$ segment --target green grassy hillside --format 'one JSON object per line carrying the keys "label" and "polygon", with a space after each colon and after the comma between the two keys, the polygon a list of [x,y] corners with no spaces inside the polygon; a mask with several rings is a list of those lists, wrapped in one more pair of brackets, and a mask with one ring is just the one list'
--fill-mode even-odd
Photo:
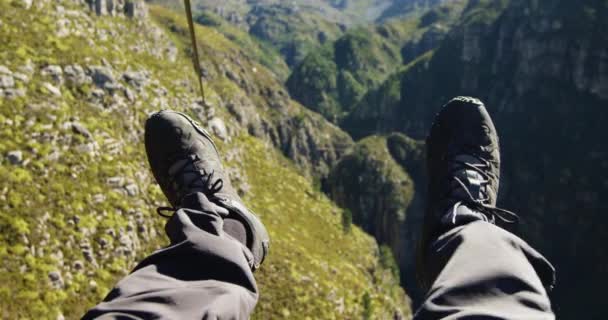
{"label": "green grassy hillside", "polygon": [[261,284],[262,296],[256,315],[259,319],[296,318],[341,319],[358,318],[365,313],[364,295],[371,296],[372,319],[390,319],[395,312],[408,317],[410,312],[401,288],[397,287],[398,277],[392,270],[391,260],[382,259],[377,245],[373,238],[354,226],[346,230],[342,220],[342,211],[311,185],[309,181],[294,174],[292,165],[274,155],[264,156],[269,151],[259,143],[255,144],[251,138],[247,138],[242,142],[248,146],[243,153],[242,162],[249,164],[243,169],[252,187],[246,200],[256,212],[260,212],[269,230],[273,242],[269,259],[258,275]]}
{"label": "green grassy hillside", "polygon": [[[409,316],[408,301],[373,239],[355,227],[346,232],[341,221],[341,210],[318,191],[303,173],[315,172],[324,158],[309,158],[301,146],[320,147],[343,136],[338,129],[322,122],[322,118],[281,97],[282,89],[271,73],[222,35],[208,28],[198,28],[207,57],[203,62],[207,71],[206,86],[212,107],[200,106],[184,39],[184,21],[156,7],[150,10],[151,19],[131,20],[124,17],[96,17],[72,1],[37,1],[27,10],[23,1],[0,0],[0,87],[0,282],[0,316],[9,319],[56,319],[61,315],[74,320],[108,292],[114,282],[134,266],[137,260],[166,243],[161,231],[164,220],[152,212],[165,202],[147,167],[142,143],[143,125],[148,113],[165,107],[180,110],[200,120],[215,133],[233,180],[247,203],[265,220],[272,237],[271,255],[257,275],[262,297],[254,319],[297,319],[301,318],[352,319],[368,315],[382,320],[398,313]],[[310,126],[320,132],[320,137],[308,135]],[[296,159],[297,165],[283,155]]]}
{"label": "green grassy hillside", "polygon": [[251,56],[259,63],[273,72],[280,80],[284,81],[288,76],[290,71],[286,63],[278,50],[269,43],[252,36],[246,32],[224,20],[222,17],[207,11],[203,11],[194,17],[196,23],[210,27],[220,32],[227,38],[240,47],[247,49],[247,55]]}

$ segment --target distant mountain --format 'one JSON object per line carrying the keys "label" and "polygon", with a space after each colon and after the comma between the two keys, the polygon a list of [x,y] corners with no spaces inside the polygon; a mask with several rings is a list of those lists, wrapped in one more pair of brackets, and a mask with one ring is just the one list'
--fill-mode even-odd
{"label": "distant mountain", "polygon": [[[346,30],[352,27],[377,22],[382,22],[390,18],[399,17],[403,18],[422,11],[440,3],[455,0],[314,0],[294,1],[272,0],[228,0],[224,1],[206,0],[193,0],[196,15],[215,15],[221,17],[233,25],[237,26],[277,49],[290,67],[297,65],[308,53],[313,51],[326,42],[335,40]],[[179,10],[182,6],[179,2],[166,0],[150,0],[149,2],[161,4]]]}
{"label": "distant mountain", "polygon": [[379,16],[375,17],[374,22],[382,22],[390,19],[407,17],[425,10],[438,6],[438,5],[458,0],[393,0],[388,6],[384,8],[384,9]]}
{"label": "distant mountain", "polygon": [[449,4],[437,6],[430,10],[414,14],[409,18],[392,20],[382,24],[353,28],[336,40],[311,53],[299,64],[294,68],[286,83],[292,97],[304,105],[320,113],[330,120],[336,123],[343,119],[367,92],[381,83],[391,74],[401,69],[418,57],[437,48],[443,38],[458,19],[467,1],[454,1]]}

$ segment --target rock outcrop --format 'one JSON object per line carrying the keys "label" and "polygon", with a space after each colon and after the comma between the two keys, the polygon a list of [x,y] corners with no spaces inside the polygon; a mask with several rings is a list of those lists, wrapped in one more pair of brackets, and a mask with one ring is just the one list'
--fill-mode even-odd
{"label": "rock outcrop", "polygon": [[[239,126],[246,128],[249,133],[270,142],[302,168],[310,175],[323,178],[327,175],[332,165],[352,146],[353,142],[349,135],[336,126],[329,123],[319,115],[305,109],[297,103],[291,100],[284,89],[278,87],[264,87],[245,77],[240,77],[235,81],[245,87],[256,88],[251,90],[262,92],[263,102],[254,103],[247,95],[236,95],[223,103],[228,111],[236,120]],[[264,117],[259,114],[269,112],[270,117]]]}
{"label": "rock outcrop", "polygon": [[423,293],[419,291],[415,277],[414,263],[416,242],[419,238],[424,209],[424,202],[426,194],[426,174],[424,166],[423,144],[399,133],[395,133],[387,136],[372,136],[361,140],[353,147],[352,151],[342,158],[332,169],[325,186],[329,194],[337,204],[349,210],[355,223],[374,236],[380,244],[389,245],[399,265],[402,284],[411,297],[420,299]]}
{"label": "rock outcrop", "polygon": [[124,15],[130,18],[135,18],[140,19],[146,16],[147,10],[145,5],[144,0],[86,0],[89,7],[91,11],[100,16],[107,15],[113,16],[118,15]]}
{"label": "rock outcrop", "polygon": [[361,226],[368,232],[376,237],[380,243],[389,245],[396,253],[400,253],[400,232],[401,226],[405,220],[406,212],[414,193],[413,182],[407,173],[394,161],[389,152],[384,137],[374,136],[362,140],[353,148],[353,152],[343,157],[332,170],[327,182],[330,195],[336,203],[347,208],[351,211],[354,223]]}

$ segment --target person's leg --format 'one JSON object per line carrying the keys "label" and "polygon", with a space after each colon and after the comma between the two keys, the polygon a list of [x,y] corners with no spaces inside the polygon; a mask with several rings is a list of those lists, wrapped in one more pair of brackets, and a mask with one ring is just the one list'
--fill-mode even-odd
{"label": "person's leg", "polygon": [[82,319],[247,319],[257,302],[258,292],[251,268],[253,259],[249,250],[224,232],[222,218],[216,206],[209,202],[203,193],[191,194],[191,209],[182,208],[172,216],[166,225],[166,232],[171,241],[171,246],[156,252],[141,262],[130,275],[121,280],[102,302],[87,313]]}
{"label": "person's leg", "polygon": [[139,264],[132,273],[120,281],[102,302],[87,313],[83,319],[248,319],[257,302],[258,292],[252,272],[260,266],[268,252],[269,238],[265,227],[256,215],[245,207],[240,198],[231,185],[228,177],[222,166],[219,154],[209,134],[190,118],[183,114],[171,111],[161,111],[151,116],[146,123],[145,142],[149,162],[156,180],[172,206],[171,208],[159,208],[159,213],[166,211],[173,212],[164,229],[171,242],[170,246],[154,253]]}
{"label": "person's leg", "polygon": [[437,116],[427,140],[427,167],[429,178],[429,197],[418,255],[417,274],[422,286],[428,292],[422,305],[413,318],[418,320],[429,319],[554,319],[546,289],[554,286],[555,272],[550,263],[521,239],[495,225],[495,221],[517,222],[517,215],[496,207],[500,173],[500,155],[496,130],[483,104],[475,98],[457,97],[444,106]]}
{"label": "person's leg", "polygon": [[426,264],[436,266],[439,271],[421,307],[415,316],[416,320],[431,319],[554,319],[549,299],[545,287],[553,284],[554,271],[550,264],[524,241],[510,233],[485,221],[476,221],[449,230],[432,243]]}

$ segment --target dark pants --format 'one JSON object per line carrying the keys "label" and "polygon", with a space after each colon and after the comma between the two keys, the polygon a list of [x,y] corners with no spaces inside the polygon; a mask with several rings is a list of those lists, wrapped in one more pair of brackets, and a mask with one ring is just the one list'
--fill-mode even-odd
{"label": "dark pants", "polygon": [[555,319],[545,287],[552,286],[554,282],[554,270],[547,260],[521,239],[506,231],[487,222],[477,221],[452,229],[441,236],[431,245],[428,264],[437,267],[437,276],[423,303],[414,318],[419,320],[428,319],[528,319],[540,320]]}
{"label": "dark pants", "polygon": [[[166,229],[172,245],[151,255],[143,261],[133,272],[118,283],[105,300],[85,315],[83,319],[247,319],[254,309],[258,296],[255,280],[250,268],[250,253],[246,248],[223,232],[221,217],[211,209],[203,207],[202,211],[192,210],[178,210],[168,223]],[[520,239],[505,231],[486,222],[475,222],[453,229],[443,235],[432,245],[430,258],[439,271],[435,281],[415,319],[554,319],[543,283],[548,283],[553,277],[553,269],[545,259]]]}
{"label": "dark pants", "polygon": [[182,209],[176,212],[168,222],[165,229],[171,241],[171,246],[154,253],[139,264],[132,273],[120,281],[102,302],[87,313],[82,319],[166,319],[177,320],[200,319],[210,320],[219,319],[247,319],[255,307],[258,297],[258,289],[250,267],[252,256],[246,247],[223,232],[222,217],[206,202],[201,210]]}

